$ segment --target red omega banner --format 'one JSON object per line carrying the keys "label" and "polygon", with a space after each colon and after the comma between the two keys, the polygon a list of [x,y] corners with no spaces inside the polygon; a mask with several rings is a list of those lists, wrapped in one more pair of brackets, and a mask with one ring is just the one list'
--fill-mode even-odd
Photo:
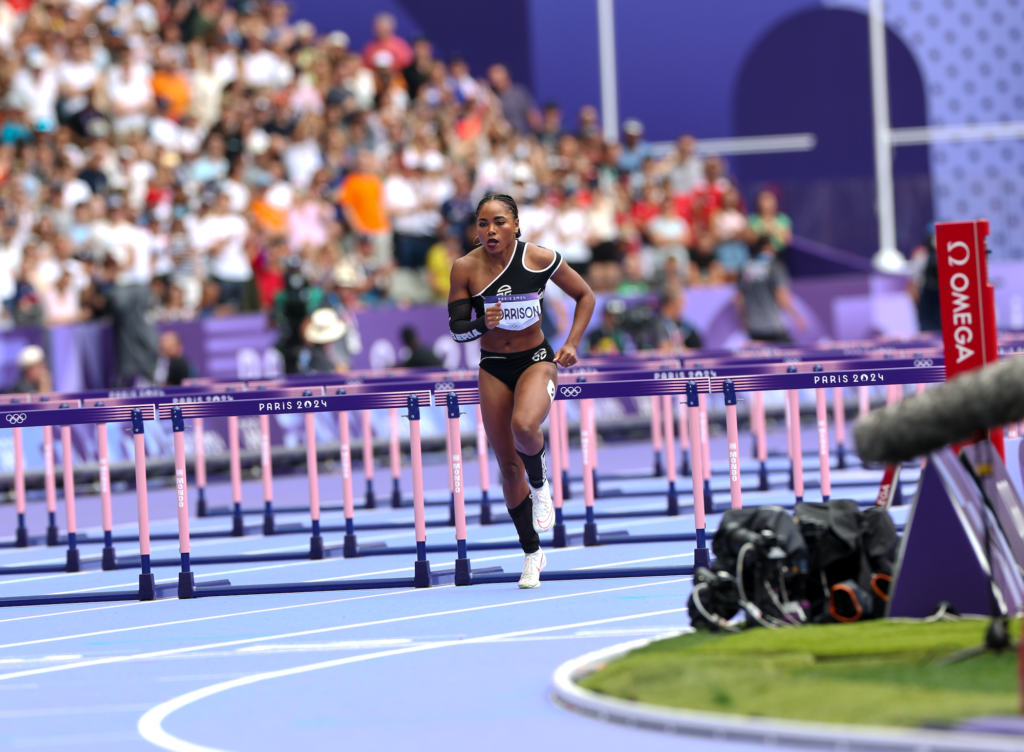
{"label": "red omega banner", "polygon": [[[998,359],[996,343],[996,327],[993,286],[988,282],[987,269],[986,238],[990,230],[987,219],[965,222],[945,222],[936,224],[936,244],[940,293],[940,308],[947,380],[967,371],[979,368]],[[991,439],[1002,455],[1003,450],[1002,433],[1000,429],[991,431]]]}

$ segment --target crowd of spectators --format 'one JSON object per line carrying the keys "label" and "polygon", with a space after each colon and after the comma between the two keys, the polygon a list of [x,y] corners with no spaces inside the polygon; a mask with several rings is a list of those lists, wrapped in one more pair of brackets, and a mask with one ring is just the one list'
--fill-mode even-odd
{"label": "crowd of spectators", "polygon": [[693,137],[682,136],[672,149],[655,151],[637,120],[622,123],[622,143],[605,143],[596,107],[583,107],[571,132],[557,104],[538,105],[501,63],[476,71],[458,54],[439,60],[428,39],[404,40],[387,13],[375,17],[372,40],[356,51],[343,31],[318,32],[308,21],[293,21],[283,0],[6,0],[0,3],[0,90],[5,92],[0,120],[0,324],[63,324],[110,315],[115,323],[120,377],[153,376],[161,350],[152,324],[255,310],[271,312],[290,371],[309,359],[303,332],[315,310],[330,306],[349,330],[360,307],[438,302],[447,298],[451,263],[474,246],[473,210],[485,191],[509,192],[519,201],[522,233],[528,240],[560,250],[596,289],[630,296],[735,280],[754,246],[768,239],[779,252],[789,243],[791,226],[770,192],[761,193],[749,214],[721,159],[700,157]]}

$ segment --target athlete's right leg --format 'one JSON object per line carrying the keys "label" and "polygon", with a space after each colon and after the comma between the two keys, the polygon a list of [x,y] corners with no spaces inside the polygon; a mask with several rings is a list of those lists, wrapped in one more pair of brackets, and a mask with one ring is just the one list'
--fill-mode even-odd
{"label": "athlete's right leg", "polygon": [[481,369],[479,375],[480,408],[488,440],[498,459],[505,502],[516,528],[520,543],[527,558],[520,587],[536,587],[539,581],[539,571],[544,565],[544,555],[540,549],[539,538],[533,526],[532,502],[523,464],[516,450],[511,426],[514,393],[503,381]]}

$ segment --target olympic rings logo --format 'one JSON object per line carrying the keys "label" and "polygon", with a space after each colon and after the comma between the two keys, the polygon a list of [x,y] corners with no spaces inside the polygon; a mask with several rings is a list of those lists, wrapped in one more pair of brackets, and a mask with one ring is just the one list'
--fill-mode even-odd
{"label": "olympic rings logo", "polygon": [[5,417],[8,423],[14,425],[18,425],[22,423],[27,419],[27,415],[24,412],[19,414],[9,414]]}
{"label": "olympic rings logo", "polygon": [[934,365],[933,360],[929,358],[919,358],[914,360],[914,368],[931,367]]}
{"label": "olympic rings logo", "polygon": [[572,397],[576,397],[580,395],[582,391],[582,388],[578,386],[568,386],[564,387],[561,387],[561,392],[563,396]]}
{"label": "olympic rings logo", "polygon": [[451,382],[437,382],[434,387],[435,391],[450,391],[455,389],[455,385]]}

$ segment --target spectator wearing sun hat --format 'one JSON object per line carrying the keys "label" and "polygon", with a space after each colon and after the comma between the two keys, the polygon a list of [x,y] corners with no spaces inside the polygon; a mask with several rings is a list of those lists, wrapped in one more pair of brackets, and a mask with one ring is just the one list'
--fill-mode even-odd
{"label": "spectator wearing sun hat", "polygon": [[348,324],[339,317],[335,310],[325,307],[313,312],[303,330],[303,336],[306,346],[299,359],[300,371],[310,373],[341,373],[348,370],[350,359],[345,347],[344,337],[349,330]]}
{"label": "spectator wearing sun hat", "polygon": [[36,393],[52,391],[52,377],[47,365],[45,353],[39,345],[29,345],[21,349],[17,358],[17,364],[21,374],[18,381],[7,390],[12,393]]}

